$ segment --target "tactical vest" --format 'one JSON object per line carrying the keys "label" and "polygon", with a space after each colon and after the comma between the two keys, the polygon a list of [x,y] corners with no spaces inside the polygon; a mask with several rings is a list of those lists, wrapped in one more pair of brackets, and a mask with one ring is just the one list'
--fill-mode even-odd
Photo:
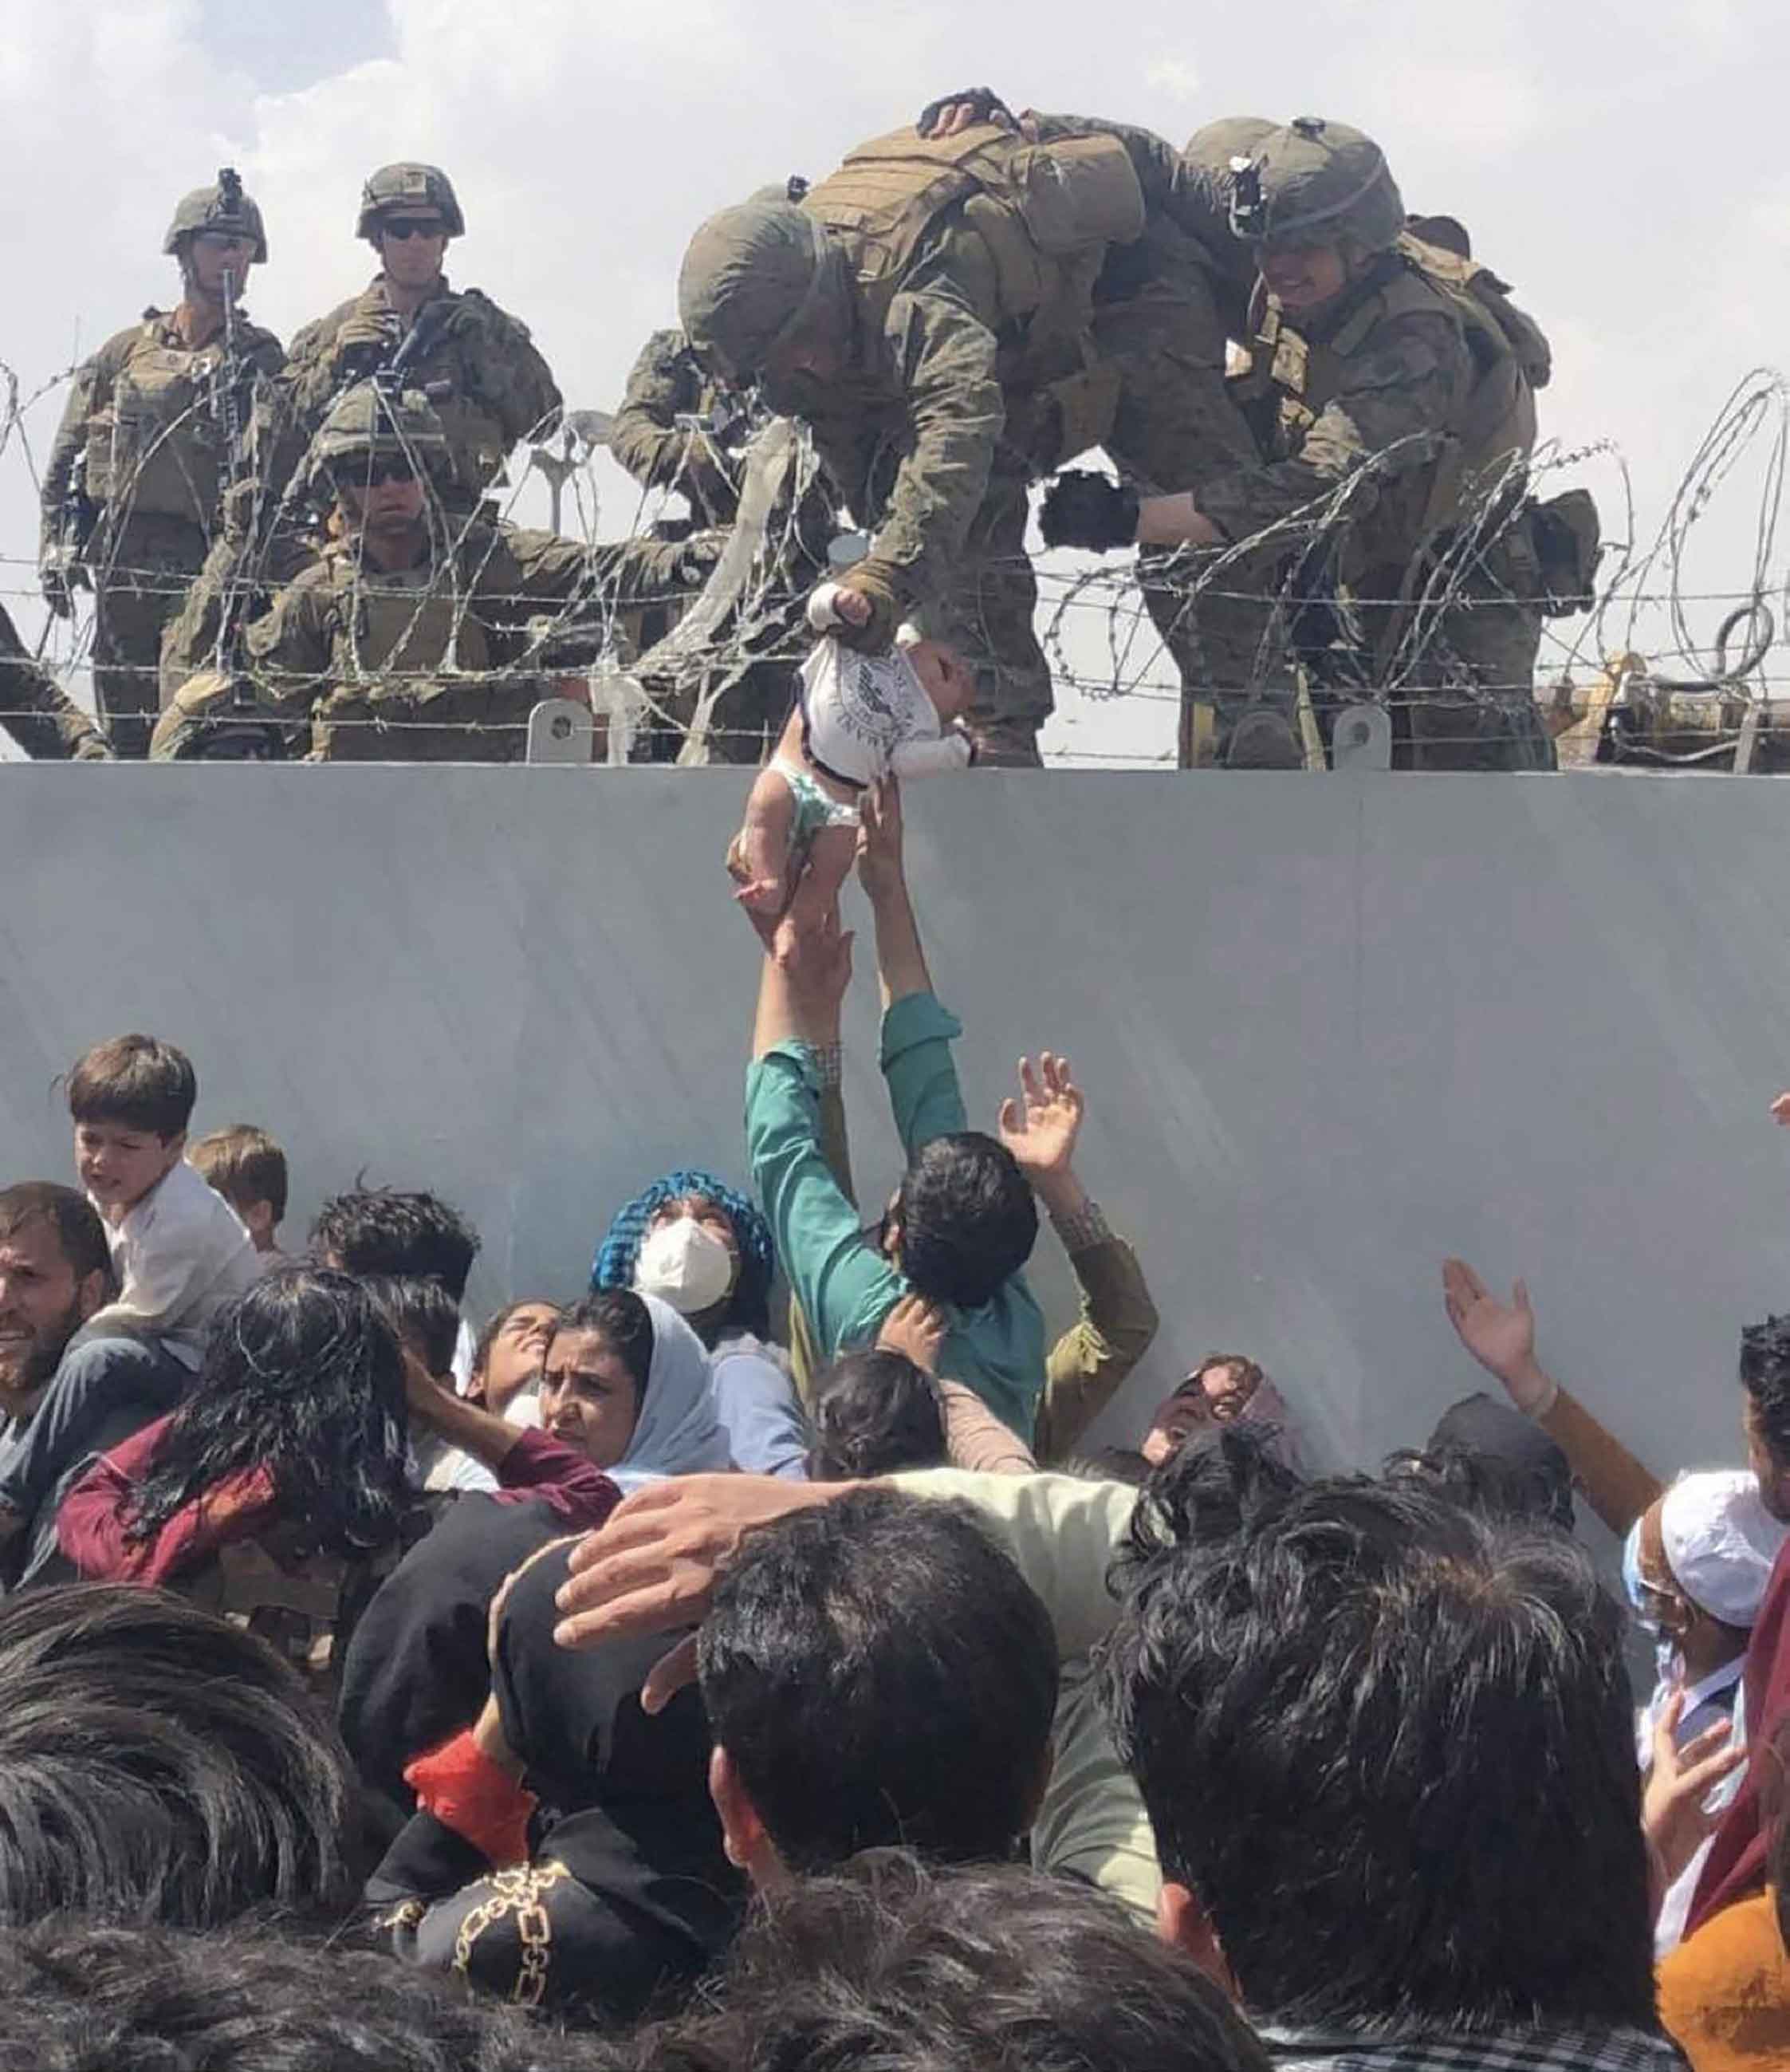
{"label": "tactical vest", "polygon": [[930,140],[907,128],[871,142],[849,154],[839,170],[811,191],[801,205],[844,249],[872,327],[878,331],[935,223],[951,209],[979,239],[991,261],[1000,322],[1024,335],[1025,372],[1033,378],[1053,379],[1074,370],[1092,319],[1092,288],[1111,246],[1133,242],[1144,229],[1145,199],[1127,152],[1115,138],[1096,136],[1034,146],[990,124]]}
{"label": "tactical vest", "polygon": [[174,516],[211,531],[216,518],[222,476],[222,432],[210,413],[208,387],[225,352],[221,335],[195,352],[183,347],[158,318],[147,321],[133,339],[113,384],[112,399],[88,424],[84,449],[85,491],[95,504],[110,508],[115,523],[135,516]]}
{"label": "tactical vest", "polygon": [[437,566],[394,577],[363,568],[350,545],[332,547],[326,557],[335,610],[335,684],[314,708],[312,757],[318,760],[501,762],[519,759],[525,754],[527,715],[544,693],[539,677],[495,669],[485,627],[474,612],[476,569],[462,568],[458,582],[444,582]]}
{"label": "tactical vest", "polygon": [[[1296,452],[1314,423],[1343,386],[1347,368],[1384,324],[1403,315],[1447,312],[1459,327],[1471,356],[1475,378],[1452,401],[1447,420],[1435,434],[1434,450],[1382,483],[1375,503],[1355,529],[1349,569],[1409,568],[1423,545],[1454,523],[1476,488],[1487,493],[1506,477],[1512,460],[1531,452],[1537,433],[1530,365],[1547,378],[1547,342],[1533,321],[1504,302],[1516,323],[1514,337],[1486,296],[1504,288],[1487,270],[1412,240],[1402,240],[1398,269],[1367,294],[1329,337],[1311,341],[1268,307],[1253,350],[1258,368],[1266,364],[1278,406],[1275,450],[1284,456]],[[1475,273],[1488,284],[1483,293],[1467,278]]]}

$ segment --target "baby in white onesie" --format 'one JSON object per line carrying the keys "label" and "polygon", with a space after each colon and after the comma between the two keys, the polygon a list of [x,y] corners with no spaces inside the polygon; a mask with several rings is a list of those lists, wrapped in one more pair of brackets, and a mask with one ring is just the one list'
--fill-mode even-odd
{"label": "baby in white onesie", "polygon": [[903,635],[888,655],[865,655],[823,638],[803,665],[803,694],[773,756],[753,786],[744,821],[728,853],[728,869],[740,886],[737,895],[769,947],[784,960],[794,939],[823,926],[852,867],[858,841],[858,798],[880,779],[966,768],[974,758],[973,741],[955,722],[967,710],[974,695],[974,678],[962,659],[942,643]]}

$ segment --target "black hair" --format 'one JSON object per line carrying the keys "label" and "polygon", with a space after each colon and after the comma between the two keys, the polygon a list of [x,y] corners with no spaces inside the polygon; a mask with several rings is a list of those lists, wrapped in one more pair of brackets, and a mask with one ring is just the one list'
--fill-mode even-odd
{"label": "black hair", "polygon": [[522,1297],[508,1303],[493,1314],[478,1335],[471,1359],[470,1374],[474,1378],[482,1375],[487,1368],[497,1338],[512,1317],[521,1309],[540,1306],[558,1309],[546,1297]]}
{"label": "black hair", "polygon": [[894,1213],[900,1221],[900,1265],[916,1291],[930,1301],[968,1309],[985,1305],[1028,1260],[1036,1241],[1039,1219],[1034,1194],[1010,1151],[980,1132],[959,1132],[934,1138],[916,1155],[901,1181]]}
{"label": "black hair", "polygon": [[429,1373],[437,1379],[451,1374],[461,1319],[459,1305],[438,1281],[429,1276],[368,1275],[357,1276],[400,1341],[411,1340]]}
{"label": "black hair", "polygon": [[550,1352],[554,1340],[566,1332],[590,1332],[601,1335],[625,1368],[634,1386],[637,1408],[644,1403],[655,1341],[651,1314],[644,1300],[632,1290],[615,1290],[585,1296],[565,1309],[552,1326],[544,1351]]}
{"label": "black hair", "polygon": [[54,1227],[60,1248],[78,1281],[96,1272],[103,1273],[109,1285],[115,1281],[109,1248],[104,1223],[84,1196],[75,1190],[54,1183],[28,1181],[0,1190],[0,1240],[8,1240],[33,1223],[47,1223]]}
{"label": "black hair", "polygon": [[908,1468],[939,1465],[948,1458],[943,1400],[934,1379],[901,1353],[882,1349],[861,1349],[840,1355],[815,1379],[812,1413],[814,1441],[807,1464],[810,1479],[825,1482],[870,1478]]}
{"label": "black hair", "polygon": [[187,1503],[238,1472],[259,1468],[269,1474],[283,1520],[303,1529],[310,1545],[335,1554],[359,1555],[395,1540],[406,1507],[407,1410],[401,1355],[394,1331],[363,1285],[348,1274],[297,1266],[263,1276],[216,1320],[193,1390],[162,1433],[136,1495],[126,1537],[134,1543],[150,1539]]}
{"label": "black hair", "polygon": [[1147,1933],[1107,1896],[1071,1881],[1016,1868],[930,1869],[905,1851],[868,1852],[838,1875],[811,1877],[762,1900],[737,1942],[708,2005],[643,2037],[641,2062],[668,2072],[938,2072],[943,2066],[1028,2072],[1268,2072],[1269,2057],[1221,1993],[1188,1959]]}
{"label": "black hair", "polygon": [[0,1938],[0,2072],[167,2072],[203,2064],[207,2072],[605,2072],[619,2060],[598,2038],[569,2035],[518,2010],[470,1998],[453,1982],[376,1955],[326,1948],[285,1933],[238,1928],[197,1934],[154,1927],[107,1926],[76,1917],[41,1922]]}
{"label": "black hair", "polygon": [[853,1490],[753,1531],[719,1581],[698,1639],[700,1688],[712,1730],[784,1864],[801,1872],[839,1864],[862,1848],[905,1843],[942,1860],[997,1860],[1008,1853],[1028,1822],[1042,1776],[1058,1686],[1056,1639],[1049,1617],[1015,1565],[965,1508],[872,1488]]}
{"label": "black hair", "polygon": [[64,1908],[111,1920],[214,1926],[264,1905],[296,1914],[339,1913],[354,1898],[342,1848],[351,1791],[347,1753],[294,1670],[258,1639],[181,1598],[139,1585],[87,1584],[23,1593],[0,1606],[0,1914],[7,1947],[24,1926]]}
{"label": "black hair", "polygon": [[1776,1466],[1790,1473],[1790,1314],[1768,1315],[1763,1322],[1742,1330],[1739,1375],[1751,1400],[1755,1433]]}
{"label": "black hair", "polygon": [[463,1301],[470,1267],[481,1247],[478,1233],[459,1213],[433,1194],[363,1187],[357,1186],[326,1202],[310,1227],[312,1251],[346,1272],[435,1277],[458,1301]]}
{"label": "black hair", "polygon": [[148,1036],[132,1033],[97,1044],[85,1052],[67,1077],[66,1091],[70,1114],[77,1124],[105,1121],[154,1133],[165,1140],[179,1136],[186,1130],[196,1101],[196,1076],[190,1059],[174,1046]]}
{"label": "black hair", "polygon": [[1299,2026],[1383,2021],[1462,2029],[1562,2021],[1654,2026],[1651,1919],[1622,1614],[1601,1587],[1589,1556],[1563,1533],[1473,1512],[1422,1477],[1340,1478],[1302,1485],[1267,1462],[1254,1434],[1234,1430],[1163,1472],[1135,1515],[1116,1577],[1125,1596],[1105,1671],[1116,1736],[1148,1810],[1164,1875],[1196,1893],[1211,1918],[1245,2003],[1259,2016]]}

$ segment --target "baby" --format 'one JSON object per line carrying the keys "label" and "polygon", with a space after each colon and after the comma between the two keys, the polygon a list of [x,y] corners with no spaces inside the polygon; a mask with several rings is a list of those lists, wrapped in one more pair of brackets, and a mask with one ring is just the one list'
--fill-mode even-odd
{"label": "baby", "polygon": [[802,697],[770,760],[753,784],[742,825],[730,846],[726,863],[740,888],[737,894],[765,941],[784,960],[795,938],[818,930],[831,911],[852,865],[857,843],[859,796],[882,779],[965,768],[974,758],[973,741],[955,722],[974,698],[974,679],[964,662],[947,645],[905,634],[889,654],[861,654],[823,638],[803,664]]}
{"label": "baby", "polygon": [[133,1034],[96,1046],[80,1058],[66,1083],[80,1179],[105,1227],[121,1292],[87,1321],[88,1335],[109,1331],[158,1338],[182,1363],[196,1371],[213,1316],[251,1286],[264,1267],[240,1219],[183,1157],[187,1125],[196,1097],[196,1079],[190,1061],[172,1045]]}

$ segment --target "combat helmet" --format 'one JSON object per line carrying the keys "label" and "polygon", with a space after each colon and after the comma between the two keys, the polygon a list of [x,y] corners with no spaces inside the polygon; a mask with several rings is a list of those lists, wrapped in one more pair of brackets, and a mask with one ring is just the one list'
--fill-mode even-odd
{"label": "combat helmet", "polygon": [[1405,207],[1380,146],[1358,130],[1314,117],[1302,117],[1265,136],[1245,159],[1234,160],[1231,171],[1231,224],[1237,234],[1257,245],[1325,244],[1349,238],[1369,252],[1391,248],[1405,227]]}
{"label": "combat helmet", "polygon": [[347,388],[331,407],[310,447],[310,461],[314,474],[353,479],[351,462],[382,454],[400,457],[418,471],[444,477],[452,471],[447,439],[437,414],[421,393],[394,393],[376,380],[368,380]]}
{"label": "combat helmet", "polygon": [[441,215],[448,236],[458,237],[466,232],[463,217],[452,183],[438,167],[419,162],[401,162],[380,167],[368,177],[363,187],[355,236],[376,243],[378,220],[390,210],[433,208]]}
{"label": "combat helmet", "polygon": [[268,251],[262,216],[257,204],[244,191],[239,175],[232,167],[221,168],[214,184],[190,191],[177,204],[162,248],[165,254],[179,257],[183,252],[184,240],[201,232],[207,231],[238,235],[251,242],[251,264],[266,261]]}
{"label": "combat helmet", "polygon": [[711,217],[698,228],[687,250],[679,272],[678,294],[681,324],[697,356],[710,371],[728,382],[745,385],[758,378],[779,347],[798,334],[812,316],[826,288],[831,249],[820,223],[789,200],[786,190],[773,187]]}

